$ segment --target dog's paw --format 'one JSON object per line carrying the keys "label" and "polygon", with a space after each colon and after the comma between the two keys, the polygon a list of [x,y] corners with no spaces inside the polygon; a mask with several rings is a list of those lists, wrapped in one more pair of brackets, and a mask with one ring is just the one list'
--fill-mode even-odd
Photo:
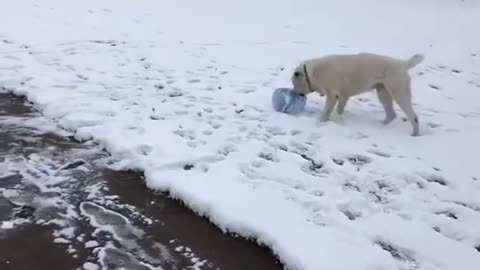
{"label": "dog's paw", "polygon": [[415,131],[411,133],[411,136],[414,137],[420,137],[421,136],[419,131]]}
{"label": "dog's paw", "polygon": [[396,115],[389,115],[391,116],[386,116],[384,120],[382,120],[382,123],[385,125],[387,125],[391,123],[396,117]]}
{"label": "dog's paw", "polygon": [[317,119],[316,124],[317,127],[321,127],[327,125],[330,121],[329,119],[325,120],[321,119]]}
{"label": "dog's paw", "polygon": [[330,121],[330,117],[329,116],[321,115],[318,119],[317,123],[318,122],[320,122],[324,123]]}

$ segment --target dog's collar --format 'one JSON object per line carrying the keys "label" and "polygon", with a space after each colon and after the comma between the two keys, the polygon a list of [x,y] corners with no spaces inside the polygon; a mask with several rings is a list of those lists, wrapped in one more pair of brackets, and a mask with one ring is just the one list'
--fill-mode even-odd
{"label": "dog's collar", "polygon": [[307,70],[306,64],[304,64],[303,67],[306,80],[309,92],[315,92],[312,89],[310,80]]}

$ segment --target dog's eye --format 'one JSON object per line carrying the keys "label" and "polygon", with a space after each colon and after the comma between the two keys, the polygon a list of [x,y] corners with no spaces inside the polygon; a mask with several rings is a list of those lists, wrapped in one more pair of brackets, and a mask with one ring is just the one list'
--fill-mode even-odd
{"label": "dog's eye", "polygon": [[301,75],[301,73],[297,71],[298,72],[294,72],[294,77],[300,77]]}

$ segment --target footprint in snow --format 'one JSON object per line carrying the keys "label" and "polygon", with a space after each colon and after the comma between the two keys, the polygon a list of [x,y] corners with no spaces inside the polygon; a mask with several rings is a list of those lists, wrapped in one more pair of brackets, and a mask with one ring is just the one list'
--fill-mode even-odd
{"label": "footprint in snow", "polygon": [[300,143],[296,141],[293,140],[289,142],[290,149],[291,148],[289,152],[292,152],[302,154],[310,155],[310,156],[314,155],[315,151],[310,147],[306,144]]}
{"label": "footprint in snow", "polygon": [[367,134],[360,132],[356,132],[352,134],[350,134],[349,133],[348,138],[354,140],[358,140],[370,138],[369,137]]}
{"label": "footprint in snow", "polygon": [[305,173],[310,175],[316,177],[324,178],[329,176],[329,171],[324,169],[324,163],[320,161],[316,161],[310,158],[308,158],[308,160],[305,156],[304,159],[308,162],[302,166],[301,169]]}
{"label": "footprint in snow", "polygon": [[407,266],[407,269],[417,269],[419,265],[417,261],[415,260],[413,251],[407,249],[393,244],[388,242],[384,240],[378,240],[373,243],[378,246],[382,249],[388,252],[395,259],[401,262]]}
{"label": "footprint in snow", "polygon": [[439,211],[434,213],[437,215],[441,215],[451,219],[457,220],[458,218],[458,217],[454,212],[447,210],[443,211]]}
{"label": "footprint in snow", "polygon": [[320,190],[317,190],[313,189],[315,190],[310,190],[308,193],[313,196],[318,197],[322,197],[326,194],[324,192]]}
{"label": "footprint in snow", "polygon": [[335,155],[331,156],[331,160],[336,164],[340,166],[342,166],[347,162],[354,166],[356,166],[358,171],[359,169],[365,165],[371,163],[372,159],[369,157],[364,155],[356,154],[349,154],[345,155]]}
{"label": "footprint in snow", "polygon": [[149,145],[140,145],[135,147],[135,151],[139,154],[144,155],[144,156],[148,155],[153,151],[153,147]]}
{"label": "footprint in snow", "polygon": [[237,92],[244,94],[248,94],[253,92],[257,89],[253,88],[243,88],[245,89],[237,90]]}
{"label": "footprint in snow", "polygon": [[209,136],[213,134],[214,132],[211,130],[206,130],[202,132],[203,134]]}
{"label": "footprint in snow", "polygon": [[251,167],[255,168],[259,168],[263,167],[267,165],[265,160],[254,160],[256,161],[251,161],[250,164]]}
{"label": "footprint in snow", "polygon": [[222,121],[225,120],[224,116],[216,114],[210,114],[206,116],[207,119],[213,121],[218,120]]}
{"label": "footprint in snow", "polygon": [[192,147],[190,148],[195,148],[200,145],[204,145],[208,143],[204,140],[200,140],[198,141],[191,141],[187,142],[187,146]]}
{"label": "footprint in snow", "polygon": [[362,214],[360,212],[353,210],[355,209],[343,207],[339,207],[339,211],[343,213],[349,220],[353,221],[357,219],[358,218],[362,217]]}
{"label": "footprint in snow", "polygon": [[237,146],[233,144],[228,144],[220,146],[218,150],[217,151],[220,155],[227,156],[232,153],[237,151]]}
{"label": "footprint in snow", "polygon": [[372,154],[374,154],[378,156],[386,158],[390,158],[392,155],[386,152],[378,150],[379,149],[370,149],[366,151]]}
{"label": "footprint in snow", "polygon": [[455,232],[449,229],[447,230],[442,230],[440,226],[433,226],[432,229],[436,232],[445,237],[454,241],[461,242],[464,240],[460,233],[459,232]]}
{"label": "footprint in snow", "polygon": [[199,79],[188,79],[187,82],[188,83],[194,84],[199,83],[202,81]]}
{"label": "footprint in snow", "polygon": [[2,39],[2,42],[5,44],[10,44],[8,45],[13,44],[14,44],[14,42],[10,40],[4,39]]}
{"label": "footprint in snow", "polygon": [[300,134],[303,133],[299,130],[291,130],[290,133],[291,136],[295,136]]}
{"label": "footprint in snow", "polygon": [[429,122],[425,123],[431,128],[436,128],[441,127],[441,125],[433,122]]}
{"label": "footprint in snow", "polygon": [[364,165],[372,162],[372,160],[370,157],[363,155],[355,154],[357,155],[352,155],[346,156],[347,161],[353,165],[358,166],[362,166]]}
{"label": "footprint in snow", "polygon": [[451,69],[451,72],[457,74],[463,73],[462,72],[462,71],[458,69]]}
{"label": "footprint in snow", "polygon": [[444,186],[448,186],[449,184],[449,183],[445,178],[440,175],[427,173],[419,173],[420,177],[430,183],[435,183]]}
{"label": "footprint in snow", "polygon": [[5,59],[18,61],[23,60],[19,57],[18,57],[10,55],[4,55],[6,56],[1,57]]}
{"label": "footprint in snow", "polygon": [[247,131],[248,131],[248,126],[239,126],[238,129],[239,132],[243,133]]}
{"label": "footprint in snow", "polygon": [[207,113],[212,113],[214,111],[213,108],[209,107],[205,107],[204,109],[203,107],[203,111]]}
{"label": "footprint in snow", "polygon": [[232,136],[234,137],[230,137],[226,139],[226,141],[237,144],[240,144],[245,141],[245,138],[241,136]]}
{"label": "footprint in snow", "polygon": [[279,151],[278,150],[272,147],[265,147],[265,148],[261,150],[258,154],[258,157],[265,160],[272,162],[279,162],[280,159],[279,159],[277,151]]}
{"label": "footprint in snow", "polygon": [[358,192],[362,191],[361,190],[359,186],[353,181],[346,181],[343,185],[344,188],[348,190],[352,190]]}
{"label": "footprint in snow", "polygon": [[467,83],[476,87],[480,88],[480,82],[477,82],[473,80],[469,80],[468,82],[467,80]]}
{"label": "footprint in snow", "polygon": [[179,129],[181,130],[177,130],[173,131],[174,134],[186,139],[190,140],[194,140],[196,139],[195,132],[194,130],[189,130]]}
{"label": "footprint in snow", "polygon": [[191,114],[190,113],[189,111],[179,110],[175,111],[174,110],[174,114],[179,116],[183,116]]}
{"label": "footprint in snow", "polygon": [[275,136],[282,135],[286,135],[287,133],[287,132],[283,130],[280,126],[269,126],[265,127],[266,131]]}
{"label": "footprint in snow", "polygon": [[391,200],[391,195],[401,194],[400,190],[391,183],[389,183],[384,179],[380,179],[382,180],[377,180],[373,182],[373,185],[369,186],[368,189],[368,193],[371,197],[375,203],[384,204],[388,204]]}
{"label": "footprint in snow", "polygon": [[81,80],[86,81],[87,81],[90,79],[84,75],[80,74],[77,74],[76,77]]}
{"label": "footprint in snow", "polygon": [[208,86],[206,86],[203,90],[210,92],[216,91],[217,89],[217,87],[210,85]]}
{"label": "footprint in snow", "polygon": [[162,165],[160,168],[162,169],[169,170],[187,170],[187,171],[199,168],[204,171],[209,169],[207,164],[210,164],[218,162],[219,162],[225,159],[226,158],[221,155],[210,155],[212,156],[207,156],[198,158],[193,160],[183,161],[174,162]]}
{"label": "footprint in snow", "polygon": [[192,108],[196,106],[196,104],[192,103],[186,103],[188,104],[184,104],[183,107],[186,108]]}
{"label": "footprint in snow", "polygon": [[144,134],[146,130],[145,129],[144,127],[136,126],[127,126],[126,128],[127,130],[136,131],[138,135],[139,134]]}
{"label": "footprint in snow", "polygon": [[480,212],[480,206],[466,203],[465,202],[457,201],[451,201],[450,203],[464,207],[476,212]]}
{"label": "footprint in snow", "polygon": [[217,129],[221,128],[222,126],[223,125],[215,121],[208,121],[208,123],[212,128]]}

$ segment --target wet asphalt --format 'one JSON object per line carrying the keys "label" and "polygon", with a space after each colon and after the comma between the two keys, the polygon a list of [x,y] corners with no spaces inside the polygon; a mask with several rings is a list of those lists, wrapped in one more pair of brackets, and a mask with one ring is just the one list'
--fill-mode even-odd
{"label": "wet asphalt", "polygon": [[[267,248],[258,246],[255,242],[224,233],[203,218],[196,215],[179,202],[169,198],[168,194],[158,193],[146,188],[142,173],[130,171],[116,171],[106,168],[110,158],[98,145],[77,142],[70,137],[65,137],[12,123],[8,119],[32,119],[39,116],[25,99],[8,94],[0,94],[0,165],[0,207],[0,222],[16,220],[22,223],[6,229],[0,229],[0,270],[35,270],[98,269],[187,269],[256,269],[269,270],[284,268]],[[42,181],[50,183],[44,187]]]}

